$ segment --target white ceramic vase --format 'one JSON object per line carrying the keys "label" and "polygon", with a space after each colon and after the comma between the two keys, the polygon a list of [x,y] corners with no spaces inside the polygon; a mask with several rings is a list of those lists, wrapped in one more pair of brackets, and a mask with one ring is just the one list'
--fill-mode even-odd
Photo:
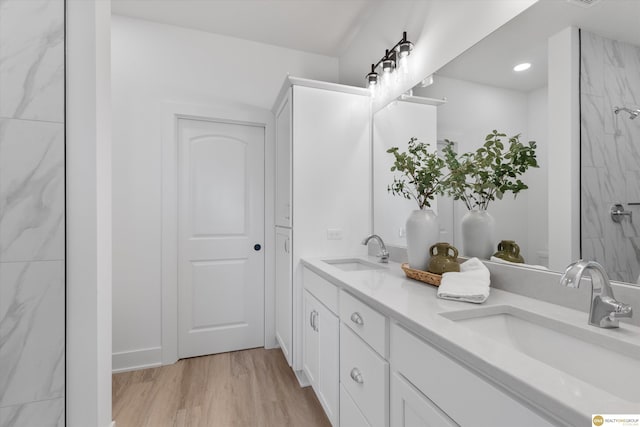
{"label": "white ceramic vase", "polygon": [[437,216],[431,209],[425,209],[423,210],[416,210],[411,213],[406,223],[406,233],[408,261],[411,268],[426,271],[429,260],[429,248],[439,241],[439,237],[440,229]]}
{"label": "white ceramic vase", "polygon": [[489,259],[495,251],[495,241],[494,237],[495,223],[494,218],[485,210],[474,209],[467,212],[462,219],[461,225],[462,231],[462,247],[463,245],[462,255],[469,257],[477,257],[481,259]]}

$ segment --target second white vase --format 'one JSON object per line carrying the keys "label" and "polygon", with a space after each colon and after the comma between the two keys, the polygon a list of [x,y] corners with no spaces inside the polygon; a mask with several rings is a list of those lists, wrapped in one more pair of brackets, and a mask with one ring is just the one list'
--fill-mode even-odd
{"label": "second white vase", "polygon": [[485,210],[474,209],[467,212],[462,219],[461,225],[462,231],[463,255],[469,257],[477,257],[481,259],[489,259],[495,250],[495,241],[494,237],[495,223],[494,218]]}
{"label": "second white vase", "polygon": [[428,209],[416,210],[412,212],[407,220],[406,225],[407,252],[410,268],[426,271],[429,260],[429,248],[439,241],[440,228],[437,216],[432,210]]}

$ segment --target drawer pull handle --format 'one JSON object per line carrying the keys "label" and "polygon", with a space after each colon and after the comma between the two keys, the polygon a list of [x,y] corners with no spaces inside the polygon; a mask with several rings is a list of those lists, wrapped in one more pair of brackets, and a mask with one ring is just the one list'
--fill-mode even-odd
{"label": "drawer pull handle", "polygon": [[354,312],[350,317],[351,321],[358,325],[363,325],[364,323],[363,319],[359,313],[358,312]]}
{"label": "drawer pull handle", "polygon": [[359,384],[363,384],[363,378],[362,374],[359,370],[358,368],[353,368],[350,373],[350,375],[353,380],[354,381]]}
{"label": "drawer pull handle", "polygon": [[318,322],[318,317],[319,313],[318,312],[314,310],[314,329],[317,333],[319,331]]}
{"label": "drawer pull handle", "polygon": [[315,325],[316,311],[314,310],[312,310],[310,314],[310,326],[315,332],[316,328]]}

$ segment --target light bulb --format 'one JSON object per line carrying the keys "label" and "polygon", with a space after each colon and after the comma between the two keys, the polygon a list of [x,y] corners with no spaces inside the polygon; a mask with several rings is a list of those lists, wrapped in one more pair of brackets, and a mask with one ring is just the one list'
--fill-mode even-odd
{"label": "light bulb", "polygon": [[384,70],[382,74],[382,85],[386,87],[388,87],[392,82],[392,74],[390,69],[386,69],[388,70]]}
{"label": "light bulb", "polygon": [[384,59],[382,63],[383,73],[390,74],[393,70],[395,67],[395,61],[391,59]]}
{"label": "light bulb", "polygon": [[400,56],[398,63],[398,71],[403,74],[408,74],[408,55],[404,55],[406,56]]}
{"label": "light bulb", "polygon": [[403,40],[396,49],[398,60],[398,70],[404,74],[408,74],[408,57],[413,48],[413,44],[406,40],[406,33],[403,33]]}
{"label": "light bulb", "polygon": [[519,72],[527,70],[531,67],[531,64],[529,63],[522,63],[513,67],[513,70],[517,72]]}
{"label": "light bulb", "polygon": [[378,87],[378,84],[370,84],[369,87],[370,94],[371,98],[375,98],[376,96],[377,91]]}

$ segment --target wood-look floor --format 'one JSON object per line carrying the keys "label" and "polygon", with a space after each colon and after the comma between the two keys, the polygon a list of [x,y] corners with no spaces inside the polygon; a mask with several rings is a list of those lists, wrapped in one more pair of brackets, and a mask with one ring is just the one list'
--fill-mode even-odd
{"label": "wood-look floor", "polygon": [[272,426],[331,426],[311,387],[301,388],[279,349],[267,350],[260,348],[180,360],[174,365],[116,374],[112,377],[113,415],[117,427],[149,427]]}

